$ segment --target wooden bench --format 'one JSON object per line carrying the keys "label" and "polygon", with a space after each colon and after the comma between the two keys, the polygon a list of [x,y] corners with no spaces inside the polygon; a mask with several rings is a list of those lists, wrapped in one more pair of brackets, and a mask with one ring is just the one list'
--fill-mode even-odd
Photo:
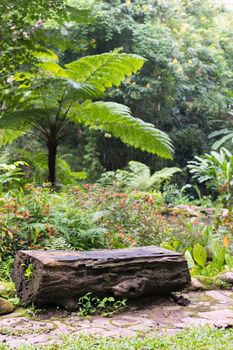
{"label": "wooden bench", "polygon": [[190,276],[186,261],[180,253],[175,252],[153,246],[134,248],[110,250],[80,251],[54,251],[50,250],[22,251],[17,251],[14,265],[13,278],[16,285],[17,293],[24,305],[29,305],[33,303],[40,305],[51,304],[57,304],[72,309],[76,307],[78,298],[91,291],[95,296],[113,295],[118,297],[131,298],[150,295],[167,293],[182,290],[190,284]]}

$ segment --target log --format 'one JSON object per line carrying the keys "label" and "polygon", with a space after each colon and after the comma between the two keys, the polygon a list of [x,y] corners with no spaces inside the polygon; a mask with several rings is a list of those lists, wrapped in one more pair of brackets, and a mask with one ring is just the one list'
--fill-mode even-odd
{"label": "log", "polygon": [[25,306],[32,304],[41,305],[56,304],[73,310],[77,304],[78,298],[90,292],[99,297],[110,295],[129,299],[144,296],[167,293],[182,290],[190,284],[190,276],[186,261],[180,253],[175,252],[153,246],[110,250],[82,251],[56,251],[52,250],[22,251],[17,252],[14,264],[13,277],[18,295]]}

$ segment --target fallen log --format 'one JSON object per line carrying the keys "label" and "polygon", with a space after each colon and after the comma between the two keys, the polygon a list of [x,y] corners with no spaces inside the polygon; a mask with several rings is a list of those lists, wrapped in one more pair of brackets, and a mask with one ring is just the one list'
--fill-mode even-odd
{"label": "fallen log", "polygon": [[17,251],[14,266],[13,277],[18,295],[24,305],[29,305],[32,303],[39,305],[54,304],[73,309],[77,306],[78,298],[91,291],[95,296],[113,295],[118,297],[131,298],[173,292],[181,290],[190,285],[190,277],[186,261],[181,254],[154,246],[136,248],[109,250],[83,251],[45,251],[41,250],[33,251]]}

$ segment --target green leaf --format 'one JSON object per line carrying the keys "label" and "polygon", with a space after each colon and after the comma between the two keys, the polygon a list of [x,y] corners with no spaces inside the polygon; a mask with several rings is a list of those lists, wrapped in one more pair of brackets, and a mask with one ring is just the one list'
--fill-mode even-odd
{"label": "green leaf", "polygon": [[139,56],[131,54],[120,53],[116,51],[111,52],[98,55],[87,56],[82,58],[78,60],[65,65],[66,70],[69,77],[80,83],[85,83],[87,82],[95,87],[102,92],[104,92],[106,88],[110,88],[113,86],[119,86],[122,81],[127,77],[138,71],[144,65],[145,59]]}
{"label": "green leaf", "polygon": [[121,139],[125,143],[129,145],[162,157],[171,159],[173,155],[173,149],[170,138],[163,132],[157,129],[152,125],[132,116],[129,108],[120,104],[112,102],[104,102],[100,101],[95,103],[88,102],[82,105],[76,104],[78,105],[72,107],[70,119],[77,123],[82,123],[88,126],[97,126],[101,129],[106,131]]}
{"label": "green leaf", "polygon": [[55,62],[47,61],[45,62],[41,62],[37,65],[46,73],[46,75],[54,77],[64,77],[68,76],[65,70],[58,64]]}
{"label": "green leaf", "polygon": [[[140,70],[146,60],[140,56],[132,54],[120,53],[116,50],[112,52],[83,57],[77,60],[65,65],[65,69],[56,63],[56,54],[54,57],[47,53],[37,53],[39,59],[41,55],[41,59],[38,65],[41,69],[41,73],[45,72],[45,76],[56,77],[60,78],[67,82],[74,87],[75,85],[82,86],[86,86],[91,94],[89,96],[90,98],[97,97],[103,97],[105,90],[114,86],[117,87],[128,77]],[[96,94],[93,96],[93,91]]]}
{"label": "green leaf", "polygon": [[167,249],[173,251],[175,251],[175,248],[168,242],[163,242],[161,245],[162,248]]}
{"label": "green leaf", "polygon": [[30,263],[26,268],[24,275],[28,280],[32,279],[33,273],[33,265]]}
{"label": "green leaf", "polygon": [[0,129],[7,129],[11,130],[12,129],[21,130],[25,130],[32,127],[32,125],[36,123],[40,124],[43,120],[47,120],[49,116],[54,115],[56,114],[57,110],[54,108],[48,108],[44,109],[40,108],[34,108],[36,109],[21,110],[13,112],[5,113],[3,116],[0,120]]}
{"label": "green leaf", "polygon": [[193,257],[195,261],[199,266],[204,267],[205,267],[206,262],[207,258],[207,255],[206,250],[203,246],[198,243],[194,245],[193,252]]}
{"label": "green leaf", "polygon": [[225,254],[226,250],[224,246],[220,245],[220,244],[217,240],[213,240],[210,246],[211,253],[213,254],[213,258],[214,262],[218,264],[220,266],[224,265],[225,258]]}
{"label": "green leaf", "polygon": [[12,143],[13,142],[19,137],[25,134],[23,133],[25,132],[18,130],[5,130],[1,129],[0,132],[0,146],[1,146]]}
{"label": "green leaf", "polygon": [[31,54],[39,60],[45,62],[58,62],[58,56],[52,51],[48,49],[44,48],[43,47],[43,51],[36,51]]}
{"label": "green leaf", "polygon": [[226,264],[230,269],[233,269],[233,256],[228,254],[225,254],[225,258]]}
{"label": "green leaf", "polygon": [[212,144],[212,148],[215,150],[218,149],[224,144],[231,139],[233,139],[233,134],[232,132],[230,133],[229,134],[224,136],[219,140],[215,141],[213,145]]}
{"label": "green leaf", "polygon": [[196,265],[194,261],[190,252],[188,251],[190,250],[186,250],[184,256],[187,261],[188,267],[190,269],[194,268]]}

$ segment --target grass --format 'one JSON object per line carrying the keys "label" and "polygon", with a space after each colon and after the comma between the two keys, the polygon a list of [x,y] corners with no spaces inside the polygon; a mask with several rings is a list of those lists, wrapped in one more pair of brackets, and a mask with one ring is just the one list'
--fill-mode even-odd
{"label": "grass", "polygon": [[[156,334],[151,334],[144,337],[136,336],[138,337],[110,338],[102,338],[104,337],[97,338],[93,336],[65,337],[61,344],[34,346],[24,346],[17,349],[23,350],[87,350],[91,349],[96,350],[197,350],[218,350],[233,349],[233,329],[212,329],[206,326],[204,327],[186,329],[171,336],[159,336]],[[6,345],[0,344],[0,350],[7,350],[11,348]]]}

